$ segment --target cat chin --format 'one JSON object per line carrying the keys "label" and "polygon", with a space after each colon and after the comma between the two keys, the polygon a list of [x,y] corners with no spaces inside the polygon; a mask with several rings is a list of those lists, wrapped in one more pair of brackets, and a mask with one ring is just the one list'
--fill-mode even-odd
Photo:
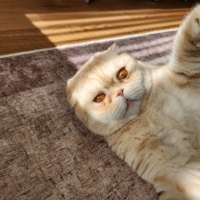
{"label": "cat chin", "polygon": [[94,133],[104,137],[106,137],[116,132],[116,131],[120,131],[123,126],[129,122],[137,117],[137,114],[133,115],[127,116],[121,119],[115,120],[110,121],[112,122],[103,122],[97,121],[92,119],[88,120],[88,122],[86,126],[88,129]]}
{"label": "cat chin", "polygon": [[86,112],[88,112],[88,116],[95,121],[100,122],[105,124],[107,123],[111,123],[114,121],[120,120],[124,120],[132,116],[136,116],[138,113],[140,109],[141,104],[139,100],[133,100],[127,99],[123,97],[117,97],[113,103],[113,106],[106,110],[106,112],[97,112],[97,110],[93,109],[92,110],[90,109]]}
{"label": "cat chin", "polygon": [[[109,123],[108,122],[106,123],[98,121],[89,120],[87,125],[86,125],[88,129],[94,133],[105,137],[110,135],[114,133],[114,132],[119,130],[124,124],[125,124],[127,123],[122,120],[115,120]],[[127,122],[128,124],[128,121]]]}
{"label": "cat chin", "polygon": [[99,120],[96,119],[90,115],[88,115],[88,117],[87,124],[85,124],[89,130],[93,131],[92,132],[102,136],[108,136],[116,131],[120,130],[124,125],[132,120],[133,120],[138,116],[140,112],[140,108],[141,104],[139,101],[134,101],[136,102],[131,102],[130,107],[123,113],[124,114],[117,117],[119,118],[112,118],[104,120],[106,119],[104,118],[99,118]]}

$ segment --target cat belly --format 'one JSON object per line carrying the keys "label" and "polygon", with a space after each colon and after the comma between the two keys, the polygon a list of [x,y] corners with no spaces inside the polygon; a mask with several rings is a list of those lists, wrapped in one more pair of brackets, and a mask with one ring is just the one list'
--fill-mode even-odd
{"label": "cat belly", "polygon": [[[191,161],[192,156],[195,156],[197,152],[192,150],[193,148],[191,144],[190,139],[187,139],[190,134],[191,133],[185,132],[179,126],[179,130],[174,129],[172,126],[170,127],[166,124],[165,128],[162,124],[154,124],[154,130],[152,124],[147,126],[146,122],[138,120],[137,124],[129,124],[129,128],[124,128],[123,133],[119,132],[108,139],[108,143],[111,147],[114,152],[123,160],[140,176],[145,180],[149,182],[155,186],[157,192],[166,191],[170,191],[174,197],[178,199],[178,197],[183,200],[182,192],[188,192],[186,186],[176,181],[176,175],[180,170],[180,174],[186,168],[187,170],[187,163]],[[186,178],[190,178],[189,174],[185,174]]]}
{"label": "cat belly", "polygon": [[[200,80],[195,82],[195,87],[191,87],[187,86],[182,87],[174,83],[171,78],[171,72],[167,73],[163,73],[165,72],[161,72],[161,78],[166,81],[161,81],[154,87],[154,91],[149,104],[151,104],[151,108],[149,108],[148,116],[149,120],[152,124],[161,124],[165,127],[167,127],[184,132],[188,132],[191,136],[191,137],[195,134],[199,136],[195,138],[197,144],[195,144],[195,148],[200,148],[200,134]],[[176,74],[173,78],[173,81],[176,77]],[[177,79],[180,79],[180,76],[178,76]]]}

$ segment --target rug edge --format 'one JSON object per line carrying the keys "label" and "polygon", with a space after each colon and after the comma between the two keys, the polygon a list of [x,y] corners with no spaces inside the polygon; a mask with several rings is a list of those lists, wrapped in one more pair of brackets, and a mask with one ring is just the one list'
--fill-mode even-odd
{"label": "rug edge", "polygon": [[27,51],[18,52],[9,54],[0,55],[0,59],[3,58],[14,57],[26,54],[30,54],[47,51],[52,50],[57,50],[55,49],[61,50],[66,48],[82,46],[87,45],[94,43],[102,42],[106,42],[123,39],[133,38],[141,36],[149,35],[159,33],[165,32],[176,31],[179,29],[177,28],[170,28],[172,29],[167,29],[152,31],[147,32],[143,33],[133,34],[123,36],[107,38],[103,39],[98,39],[90,41],[83,42],[70,44],[61,45],[53,47],[47,48],[38,49]]}

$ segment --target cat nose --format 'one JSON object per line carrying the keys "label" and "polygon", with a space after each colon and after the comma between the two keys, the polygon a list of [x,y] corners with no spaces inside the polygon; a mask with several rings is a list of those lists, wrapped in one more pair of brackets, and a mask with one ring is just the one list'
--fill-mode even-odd
{"label": "cat nose", "polygon": [[123,94],[124,90],[125,89],[120,89],[117,94],[117,96],[124,96],[124,92]]}

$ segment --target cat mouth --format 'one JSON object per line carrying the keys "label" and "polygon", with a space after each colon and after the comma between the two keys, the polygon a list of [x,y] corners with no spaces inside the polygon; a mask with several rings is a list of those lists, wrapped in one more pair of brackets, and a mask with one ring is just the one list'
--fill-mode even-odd
{"label": "cat mouth", "polygon": [[135,100],[126,99],[126,103],[127,105],[126,110],[127,110],[133,105],[134,101]]}

